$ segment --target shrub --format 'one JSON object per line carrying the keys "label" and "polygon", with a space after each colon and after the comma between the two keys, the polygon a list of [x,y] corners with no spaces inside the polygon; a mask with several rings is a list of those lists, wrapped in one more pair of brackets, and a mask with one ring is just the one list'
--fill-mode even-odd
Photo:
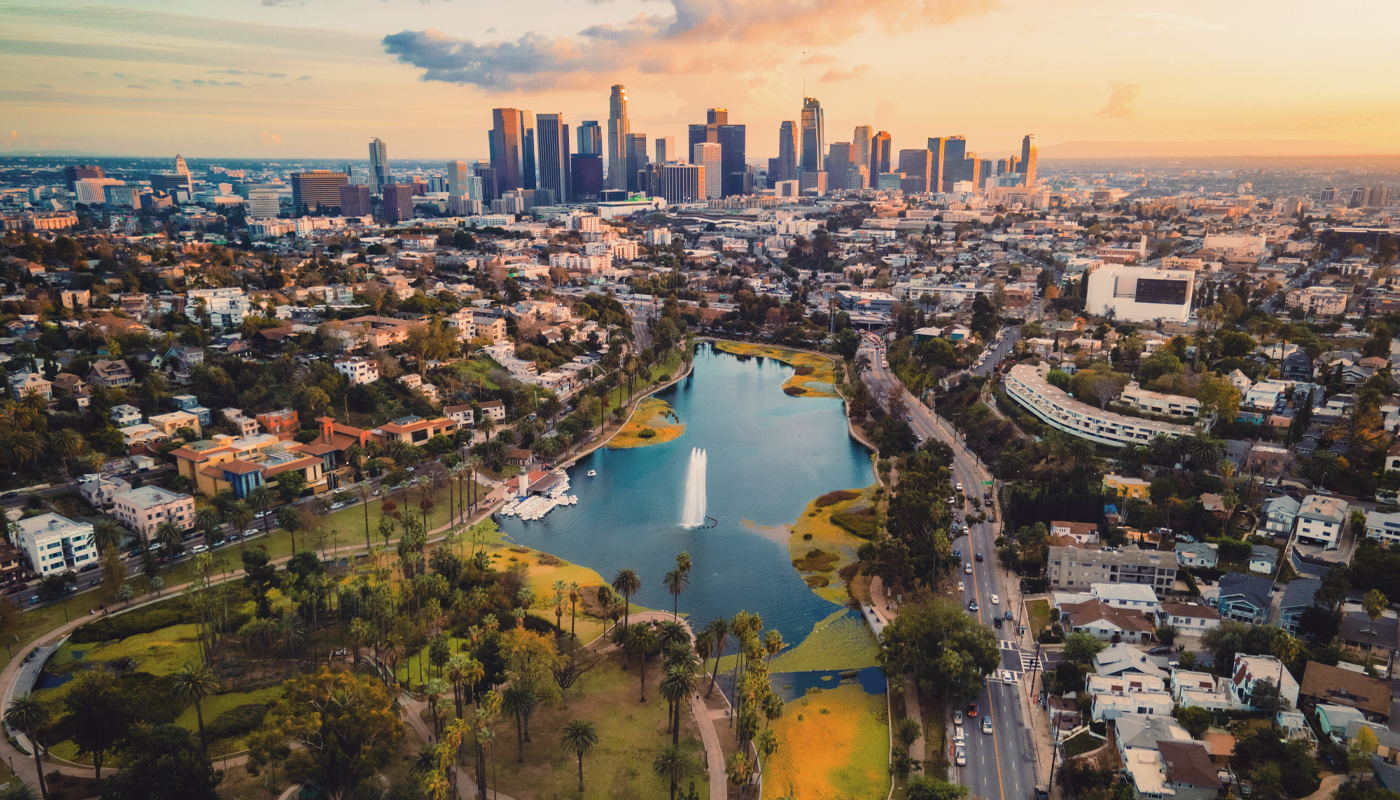
{"label": "shrub", "polygon": [[803,365],[795,367],[795,374],[799,376],[807,376],[813,374],[814,368],[810,366]]}
{"label": "shrub", "polygon": [[813,539],[813,535],[810,533],[805,533],[802,537],[804,541],[810,541]]}
{"label": "shrub", "polygon": [[205,729],[210,740],[239,737],[256,729],[260,726],[267,712],[267,706],[263,704],[244,704],[219,714]]}
{"label": "shrub", "polygon": [[825,494],[819,497],[815,502],[815,507],[820,508],[827,507],[838,503],[855,499],[860,496],[860,492],[853,490],[836,490]]}
{"label": "shrub", "polygon": [[865,507],[831,514],[831,521],[853,535],[867,539],[873,538],[876,533],[876,523],[875,510],[871,507]]}
{"label": "shrub", "polygon": [[657,435],[656,431],[650,428],[644,428],[638,434],[639,438],[648,439],[653,438]]}
{"label": "shrub", "polygon": [[823,588],[829,585],[831,577],[827,574],[812,574],[804,577],[804,582],[811,588]]}
{"label": "shrub", "polygon": [[798,396],[805,395],[806,391],[803,387],[797,386],[785,386],[783,389],[784,393],[790,396]]}

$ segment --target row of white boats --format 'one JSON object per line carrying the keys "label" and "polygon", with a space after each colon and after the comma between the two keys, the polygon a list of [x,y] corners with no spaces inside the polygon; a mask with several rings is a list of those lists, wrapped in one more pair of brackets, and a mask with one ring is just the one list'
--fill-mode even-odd
{"label": "row of white boats", "polygon": [[513,500],[502,508],[498,513],[503,516],[516,516],[523,520],[530,521],[541,519],[555,508],[562,506],[570,506],[578,504],[578,497],[567,493],[570,487],[568,475],[561,469],[552,473],[561,477],[561,481],[553,486],[547,493]]}

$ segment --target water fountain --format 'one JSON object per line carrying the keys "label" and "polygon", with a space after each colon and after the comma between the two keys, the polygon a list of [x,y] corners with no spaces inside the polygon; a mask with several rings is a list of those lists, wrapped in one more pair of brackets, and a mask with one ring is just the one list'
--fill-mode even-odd
{"label": "water fountain", "polygon": [[682,526],[692,528],[698,528],[706,525],[706,481],[707,459],[706,451],[700,448],[693,448],[691,454],[687,473],[683,505]]}

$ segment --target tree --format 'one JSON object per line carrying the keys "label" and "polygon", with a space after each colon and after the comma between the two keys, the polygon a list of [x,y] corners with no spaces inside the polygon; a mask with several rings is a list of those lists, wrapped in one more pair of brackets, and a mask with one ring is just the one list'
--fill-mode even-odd
{"label": "tree", "polygon": [[271,605],[268,595],[269,590],[277,585],[276,567],[270,564],[270,558],[266,551],[260,548],[242,550],[241,558],[245,575],[243,580],[245,585],[252,591],[257,617],[263,619],[271,617]]}
{"label": "tree", "polygon": [[678,600],[679,594],[685,591],[688,586],[688,577],[686,573],[680,569],[675,569],[667,572],[663,579],[663,582],[668,590],[673,596],[673,618],[678,618]]}
{"label": "tree", "polygon": [[395,693],[382,683],[369,677],[346,672],[332,672],[324,666],[318,673],[298,676],[284,683],[284,697],[270,711],[271,725],[302,746],[288,758],[289,775],[296,781],[315,781],[333,800],[338,800],[388,764],[404,736],[403,725],[397,714]]}
{"label": "tree", "polygon": [[715,664],[710,686],[706,694],[707,699],[714,690],[720,661],[724,651],[730,631],[729,622],[722,617],[717,617],[707,626],[706,630],[714,639]]}
{"label": "tree", "polygon": [[678,786],[682,779],[693,773],[694,766],[689,756],[678,745],[672,745],[663,749],[652,762],[653,773],[669,783],[670,793],[670,800],[675,800]]}
{"label": "tree", "polygon": [[223,777],[223,772],[215,770],[207,755],[196,744],[187,730],[175,724],[164,724],[153,728],[135,727],[123,753],[123,768],[116,775],[109,777],[103,787],[103,797],[109,800],[218,800],[217,788]]}
{"label": "tree", "polygon": [[898,618],[886,628],[878,659],[888,676],[912,670],[919,676],[920,684],[930,692],[941,691],[945,696],[976,697],[984,686],[984,676],[991,673],[1000,663],[998,647],[992,631],[965,612],[959,604],[945,598],[937,598],[925,604],[913,604],[902,609]]}
{"label": "tree", "polygon": [[167,520],[158,526],[155,533],[156,542],[161,545],[165,552],[167,558],[173,558],[183,547],[183,533],[176,523]]}
{"label": "tree", "polygon": [[526,739],[523,729],[524,721],[533,713],[537,706],[538,699],[532,687],[517,682],[508,687],[502,695],[502,710],[516,718],[517,724],[518,754],[518,762],[523,764],[523,744]]}
{"label": "tree", "polygon": [[18,779],[0,786],[0,800],[38,800],[38,796],[31,787],[30,787],[21,780]]}
{"label": "tree", "polygon": [[133,716],[127,699],[117,688],[113,676],[106,672],[84,672],[71,682],[63,701],[70,716],[78,723],[71,726],[71,737],[80,755],[90,758],[94,766],[96,779],[101,780],[101,769],[105,759],[127,735]]}
{"label": "tree", "polygon": [[613,580],[611,585],[614,590],[623,595],[625,604],[624,626],[630,626],[630,596],[640,590],[642,586],[640,578],[632,568],[621,568]]}
{"label": "tree", "polygon": [[278,486],[284,503],[290,503],[304,493],[308,485],[305,475],[299,470],[289,470],[278,475]]}
{"label": "tree", "polygon": [[41,757],[41,749],[37,744],[36,740],[40,732],[48,725],[51,718],[51,711],[44,702],[30,694],[23,694],[15,697],[6,708],[3,720],[12,728],[24,734],[31,741],[31,748],[39,778],[39,784],[42,796],[47,800],[48,795]]}
{"label": "tree", "polygon": [[276,496],[266,484],[261,484],[247,493],[246,501],[250,507],[264,514],[263,520],[264,534],[270,531],[271,516],[265,513],[270,510],[276,505]]}
{"label": "tree", "polygon": [[207,740],[202,715],[202,701],[207,697],[216,693],[219,688],[219,682],[207,665],[201,662],[184,665],[172,678],[171,688],[181,700],[193,704],[196,711],[201,748],[207,750]]}
{"label": "tree", "polygon": [[577,756],[579,776],[579,792],[584,793],[583,766],[583,757],[597,745],[598,737],[594,723],[575,719],[566,724],[561,734],[561,742],[566,749],[574,752]]}
{"label": "tree", "polygon": [[1378,589],[1372,589],[1363,596],[1362,602],[1363,610],[1371,620],[1371,624],[1368,634],[1368,650],[1367,662],[1369,666],[1375,631],[1375,622],[1389,605],[1387,597]]}
{"label": "tree", "polygon": [[917,776],[909,779],[906,797],[910,800],[958,800],[968,795],[968,789],[964,786],[929,777]]}
{"label": "tree", "polygon": [[1207,709],[1196,706],[1189,707],[1179,706],[1174,710],[1173,715],[1185,730],[1195,739],[1200,739],[1210,726],[1211,720],[1211,714]]}
{"label": "tree", "polygon": [[223,520],[219,511],[214,505],[206,505],[201,507],[196,511],[193,519],[194,527],[204,532],[205,544],[211,547],[222,541],[221,528]]}
{"label": "tree", "polygon": [[1095,656],[1106,647],[1104,642],[1085,632],[1080,631],[1071,633],[1065,637],[1063,648],[1063,656],[1065,660],[1078,665],[1086,665],[1092,662]]}

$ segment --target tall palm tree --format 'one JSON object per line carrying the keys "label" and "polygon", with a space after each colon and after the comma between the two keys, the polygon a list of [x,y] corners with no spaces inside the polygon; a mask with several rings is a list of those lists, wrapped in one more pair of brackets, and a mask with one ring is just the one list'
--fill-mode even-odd
{"label": "tall palm tree", "polygon": [[678,597],[688,586],[688,578],[685,573],[678,569],[674,569],[665,574],[663,581],[668,590],[673,596],[673,619],[678,619]]}
{"label": "tall palm tree", "polygon": [[190,663],[183,666],[172,678],[172,687],[176,695],[183,701],[193,703],[196,710],[201,747],[207,750],[207,741],[202,715],[202,700],[218,691],[220,685],[212,672],[205,663]]}
{"label": "tall palm tree", "polygon": [[196,528],[204,532],[206,544],[212,547],[216,542],[216,538],[221,530],[222,518],[217,508],[212,505],[206,505],[201,507],[196,511],[193,521]]}
{"label": "tall palm tree", "polygon": [[691,774],[694,768],[691,760],[681,748],[673,744],[660,752],[653,761],[652,768],[655,775],[664,780],[668,781],[670,789],[670,800],[675,800],[676,792],[680,781]]}
{"label": "tall palm tree", "polygon": [[30,739],[31,747],[39,777],[39,785],[43,797],[47,800],[48,794],[40,757],[41,749],[36,739],[40,731],[47,726],[51,718],[51,713],[49,707],[31,694],[23,694],[15,697],[6,708],[3,720],[13,728],[23,733]]}
{"label": "tall palm tree", "polygon": [[232,504],[229,508],[227,514],[228,521],[237,531],[241,535],[248,530],[255,517],[253,511],[246,502],[240,501]]}
{"label": "tall palm tree", "polygon": [[247,504],[256,511],[263,513],[263,525],[265,534],[270,532],[271,515],[266,513],[276,505],[276,495],[268,486],[262,484],[249,491],[246,497]]}
{"label": "tall palm tree", "polygon": [[567,592],[567,584],[562,580],[556,580],[552,585],[554,609],[556,616],[556,630],[558,634],[562,635],[562,623],[563,603],[564,597]]}
{"label": "tall palm tree", "polygon": [[668,724],[673,736],[673,745],[678,744],[679,731],[682,704],[695,691],[696,679],[694,670],[678,663],[668,668],[657,690],[668,703]]}
{"label": "tall palm tree", "polygon": [[707,699],[712,693],[715,686],[720,660],[725,649],[730,630],[729,622],[720,616],[710,622],[705,631],[714,638],[715,665],[713,671],[711,684],[706,694]]}
{"label": "tall palm tree", "polygon": [[635,571],[630,568],[622,568],[617,573],[611,584],[614,590],[623,595],[626,606],[625,608],[624,627],[630,626],[630,596],[642,588],[641,580]]}
{"label": "tall palm tree", "polygon": [[643,623],[634,629],[627,627],[627,647],[629,652],[639,657],[640,687],[640,702],[646,703],[645,687],[646,683],[646,659],[657,651],[658,641],[655,629],[651,625]]}
{"label": "tall palm tree", "polygon": [[692,567],[692,559],[688,552],[682,551],[677,557],[677,570],[688,577]]}
{"label": "tall palm tree", "polygon": [[527,685],[519,682],[513,682],[504,692],[502,698],[502,710],[516,718],[517,724],[518,752],[519,750],[518,763],[523,763],[523,743],[525,739],[523,730],[524,720],[532,714],[538,703],[538,699],[533,689]]}
{"label": "tall palm tree", "polygon": [[1362,603],[1363,609],[1371,621],[1369,631],[1367,663],[1369,665],[1375,630],[1375,620],[1380,617],[1389,604],[1388,597],[1378,589],[1372,589],[1363,596]]}
{"label": "tall palm tree", "polygon": [[565,748],[572,751],[577,755],[579,776],[579,792],[584,793],[583,768],[583,757],[595,747],[598,742],[598,737],[595,726],[592,722],[580,720],[573,720],[565,725],[561,733],[561,742]]}
{"label": "tall palm tree", "polygon": [[173,558],[177,550],[182,547],[183,535],[178,525],[167,520],[158,526],[155,533],[156,541],[165,549],[167,558]]}
{"label": "tall palm tree", "polygon": [[576,639],[576,605],[581,596],[580,589],[580,585],[576,582],[571,582],[568,587],[568,594],[570,602],[571,628],[571,637]]}
{"label": "tall palm tree", "polygon": [[294,506],[289,504],[278,509],[275,515],[279,525],[289,533],[292,553],[296,553],[295,538],[295,529],[301,526],[300,511]]}
{"label": "tall palm tree", "polygon": [[71,474],[69,470],[69,459],[77,457],[82,451],[85,442],[79,433],[71,428],[64,428],[54,433],[50,439],[50,449],[63,459],[65,474]]}
{"label": "tall palm tree", "polygon": [[1202,467],[1212,464],[1218,460],[1222,449],[1220,443],[1205,436],[1191,436],[1186,438],[1184,446],[1193,464]]}
{"label": "tall palm tree", "polygon": [[93,524],[93,538],[99,554],[104,554],[110,549],[119,547],[124,537],[122,529],[111,519],[102,519]]}

